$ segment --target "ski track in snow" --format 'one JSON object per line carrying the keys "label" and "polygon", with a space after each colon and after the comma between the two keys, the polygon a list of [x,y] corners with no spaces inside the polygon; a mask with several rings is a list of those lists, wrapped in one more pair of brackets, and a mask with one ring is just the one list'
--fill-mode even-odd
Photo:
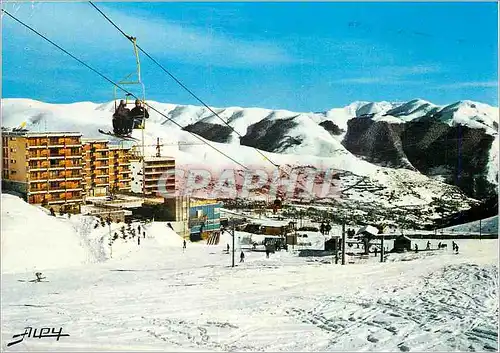
{"label": "ski track in snow", "polygon": [[[230,269],[230,256],[222,251],[225,245],[217,246],[190,244],[184,254],[180,248],[159,247],[149,236],[140,251],[123,258],[103,263],[94,263],[78,268],[43,271],[50,283],[25,283],[16,281],[29,276],[24,274],[3,275],[2,298],[2,341],[8,342],[27,325],[34,327],[62,327],[70,336],[58,341],[28,339],[8,350],[67,350],[81,348],[92,350],[142,349],[224,351],[281,351],[298,350],[321,351],[344,350],[373,351],[443,351],[493,351],[497,345],[498,289],[498,270],[495,251],[498,241],[460,241],[463,254],[455,255],[449,250],[430,257],[423,253],[398,256],[383,264],[373,261],[346,266],[312,263],[287,253],[276,253],[268,259],[261,253],[247,253],[246,262]],[[403,261],[406,256],[413,261]]]}

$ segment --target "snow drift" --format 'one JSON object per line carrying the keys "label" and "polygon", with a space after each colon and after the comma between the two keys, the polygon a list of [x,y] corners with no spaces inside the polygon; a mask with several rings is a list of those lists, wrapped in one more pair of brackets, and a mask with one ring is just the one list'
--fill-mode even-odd
{"label": "snow drift", "polygon": [[2,204],[1,223],[2,267],[2,273],[17,272],[24,272],[48,269],[63,268],[85,264],[94,260],[91,253],[70,224],[66,220],[50,216],[42,209],[28,204],[18,197],[7,194],[2,194],[1,198]]}

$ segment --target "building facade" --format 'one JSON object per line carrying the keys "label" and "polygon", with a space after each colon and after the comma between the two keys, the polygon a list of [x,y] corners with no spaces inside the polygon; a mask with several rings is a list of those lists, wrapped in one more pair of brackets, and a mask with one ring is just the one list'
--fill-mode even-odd
{"label": "building facade", "polygon": [[173,230],[184,238],[189,238],[190,236],[189,222],[190,206],[190,196],[177,196],[175,197],[164,198],[164,203],[169,211],[170,219]]}
{"label": "building facade", "polygon": [[218,232],[220,229],[220,209],[223,205],[216,200],[199,200],[191,198],[189,212],[189,221],[190,237],[192,241],[195,241],[209,238],[214,232]]}
{"label": "building facade", "polygon": [[165,191],[170,193],[173,195],[175,191],[175,159],[172,157],[145,157],[144,161],[136,159],[130,161],[132,178],[131,183],[131,191],[134,193],[143,193],[146,195],[151,195],[164,196]]}
{"label": "building facade", "polygon": [[4,189],[17,192],[21,195],[31,204],[42,204],[57,208],[61,207],[69,211],[79,210],[83,197],[82,150],[80,133],[72,132],[46,132],[40,133],[23,131],[15,132],[2,132],[2,150],[3,154],[2,169],[2,185]]}
{"label": "building facade", "polygon": [[126,192],[131,190],[131,173],[130,152],[130,148],[123,147],[117,146],[109,146],[109,188],[110,192],[114,193],[121,192],[125,191]]}
{"label": "building facade", "polygon": [[82,143],[84,182],[85,194],[90,197],[97,196],[106,196],[109,191],[110,182],[109,165],[109,153],[108,140],[102,139],[83,139]]}

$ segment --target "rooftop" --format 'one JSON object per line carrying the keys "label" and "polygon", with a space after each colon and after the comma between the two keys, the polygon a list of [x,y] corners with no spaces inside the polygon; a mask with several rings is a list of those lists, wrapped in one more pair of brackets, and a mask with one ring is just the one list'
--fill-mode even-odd
{"label": "rooftop", "polygon": [[127,150],[127,151],[131,149],[131,147],[127,147],[119,145],[113,145],[112,144],[108,145],[108,146],[111,151],[111,149],[116,150]]}
{"label": "rooftop", "polygon": [[145,158],[145,162],[163,161],[175,161],[175,159],[174,157],[164,156],[160,157],[152,156],[146,156]]}
{"label": "rooftop", "polygon": [[9,136],[35,137],[64,137],[68,136],[75,137],[81,137],[83,133],[77,132],[33,132],[26,130],[20,130],[18,131],[2,131],[2,135]]}
{"label": "rooftop", "polygon": [[251,223],[256,224],[263,225],[261,226],[275,227],[288,226],[291,221],[285,221],[271,220],[267,220],[263,219],[263,220],[252,219],[251,222]]}
{"label": "rooftop", "polygon": [[80,140],[84,143],[109,143],[109,140],[105,139],[86,138],[85,138],[83,138]]}

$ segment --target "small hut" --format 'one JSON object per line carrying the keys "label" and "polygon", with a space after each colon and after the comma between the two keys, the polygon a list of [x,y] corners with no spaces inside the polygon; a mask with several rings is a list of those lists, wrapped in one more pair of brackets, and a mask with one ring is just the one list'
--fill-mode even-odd
{"label": "small hut", "polygon": [[363,227],[358,230],[357,234],[359,237],[363,237],[374,238],[379,232],[379,231],[376,227],[369,225]]}
{"label": "small hut", "polygon": [[411,239],[406,236],[403,235],[397,236],[394,241],[394,246],[391,252],[398,252],[411,251]]}

